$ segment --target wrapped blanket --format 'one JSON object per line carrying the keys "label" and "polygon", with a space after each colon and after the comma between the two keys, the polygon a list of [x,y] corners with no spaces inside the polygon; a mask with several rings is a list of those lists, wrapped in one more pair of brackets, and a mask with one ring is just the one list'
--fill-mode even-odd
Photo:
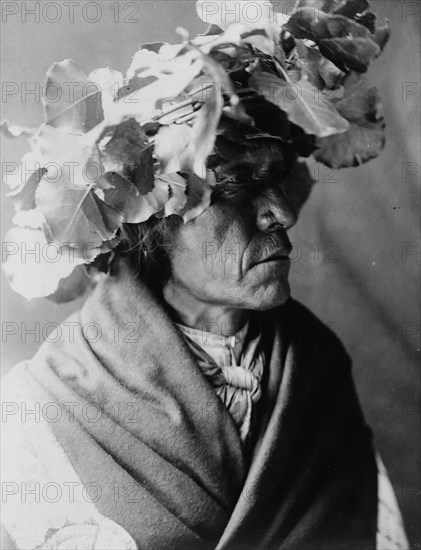
{"label": "wrapped blanket", "polygon": [[[253,312],[250,321],[261,323],[267,362],[263,376],[255,440],[251,454],[245,454],[235,422],[199,369],[163,304],[148,291],[123,264],[117,275],[102,279],[79,313],[74,314],[45,342],[31,361],[15,367],[2,384],[9,403],[31,403],[41,411],[41,422],[26,420],[11,407],[4,423],[6,444],[16,448],[16,460],[7,464],[3,478],[9,484],[3,524],[17,548],[59,548],[53,541],[67,529],[75,534],[91,529],[92,542],[80,548],[196,549],[368,550],[376,547],[377,493],[377,472],[371,433],[364,421],[352,381],[349,358],[335,335],[295,300],[267,312]],[[56,484],[79,483],[85,490],[84,497],[63,495],[51,508],[45,495],[42,503],[21,496],[23,482],[35,484],[48,479],[48,468],[39,466],[51,464]],[[102,528],[113,534],[111,543],[97,542]],[[38,522],[38,528],[22,533],[31,521]],[[39,448],[41,436],[52,443]],[[54,518],[46,525],[44,509]]]}

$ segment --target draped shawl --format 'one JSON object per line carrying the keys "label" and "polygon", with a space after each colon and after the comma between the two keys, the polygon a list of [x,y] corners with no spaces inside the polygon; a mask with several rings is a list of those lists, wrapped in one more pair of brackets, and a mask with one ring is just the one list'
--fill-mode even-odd
{"label": "draped shawl", "polygon": [[[230,549],[341,550],[375,549],[377,510],[377,473],[371,433],[364,420],[352,381],[350,360],[336,336],[304,307],[291,298],[286,304],[266,312],[251,312],[250,322],[261,323],[267,362],[262,380],[262,396],[258,403],[256,434],[251,453],[244,450],[235,423],[207,379],[201,373],[191,353],[164,306],[123,264],[116,275],[104,277],[78,313],[73,314],[41,347],[32,360],[20,367],[21,382],[29,385],[35,400],[42,404],[55,403],[68,413],[47,424],[83,485],[101,487],[101,498],[94,502],[99,513],[122,527],[142,550]],[[48,447],[37,460],[49,460]]]}

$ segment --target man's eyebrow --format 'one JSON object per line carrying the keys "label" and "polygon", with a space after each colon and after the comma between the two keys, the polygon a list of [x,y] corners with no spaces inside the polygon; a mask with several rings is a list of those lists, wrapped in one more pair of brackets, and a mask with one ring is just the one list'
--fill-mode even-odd
{"label": "man's eyebrow", "polygon": [[285,161],[281,159],[271,159],[266,156],[261,156],[257,155],[253,157],[235,161],[219,168],[218,183],[226,185],[232,192],[236,186],[251,190],[255,184],[260,184],[272,181],[286,174],[287,170],[285,165]]}
{"label": "man's eyebrow", "polygon": [[247,179],[250,184],[262,184],[272,182],[276,179],[285,174],[285,168],[284,164],[278,161],[272,161],[260,163],[257,160],[256,163],[250,163],[246,168],[244,173]]}

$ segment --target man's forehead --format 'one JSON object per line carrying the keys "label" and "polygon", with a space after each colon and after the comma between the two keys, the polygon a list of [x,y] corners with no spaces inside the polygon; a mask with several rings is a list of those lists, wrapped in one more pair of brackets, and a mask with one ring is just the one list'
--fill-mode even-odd
{"label": "man's forehead", "polygon": [[[234,176],[239,183],[243,180],[246,182],[258,181],[256,182],[269,181],[275,177],[279,176],[286,172],[286,164],[284,160],[274,156],[257,154],[255,155],[250,155],[233,163],[229,169],[225,171]],[[225,172],[224,167],[222,167],[221,172]]]}

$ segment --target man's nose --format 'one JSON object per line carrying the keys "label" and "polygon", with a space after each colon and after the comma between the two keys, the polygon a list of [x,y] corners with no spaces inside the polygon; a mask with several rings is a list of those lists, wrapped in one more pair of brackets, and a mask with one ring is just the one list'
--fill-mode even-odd
{"label": "man's nose", "polygon": [[282,228],[286,230],[295,224],[297,220],[296,215],[281,189],[269,189],[264,191],[255,199],[256,215],[256,223],[259,230],[266,232],[272,232]]}

